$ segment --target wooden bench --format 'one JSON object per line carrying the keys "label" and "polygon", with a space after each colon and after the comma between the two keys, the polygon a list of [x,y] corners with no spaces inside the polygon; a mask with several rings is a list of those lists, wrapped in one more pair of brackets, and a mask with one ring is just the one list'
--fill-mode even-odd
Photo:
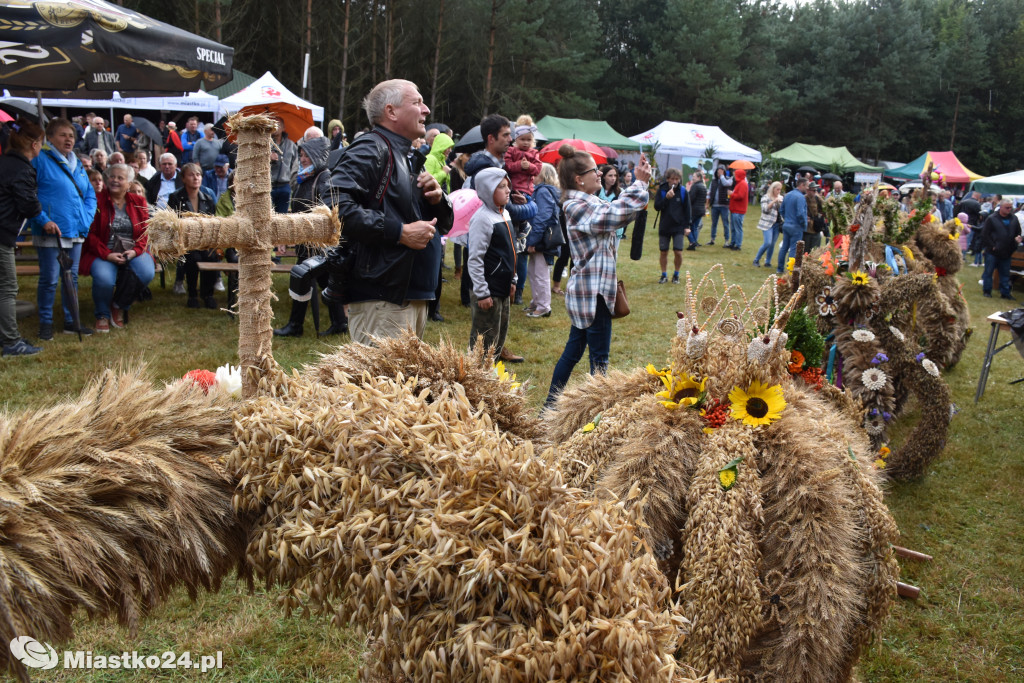
{"label": "wooden bench", "polygon": [[[15,256],[16,264],[16,276],[38,276],[40,272],[38,264],[38,256],[34,254],[30,254],[20,253],[22,249],[29,248],[34,248],[31,242],[23,241],[16,242],[16,252]],[[155,261],[155,273],[160,276],[160,284],[161,288],[165,288],[165,274],[164,269],[161,263]],[[26,263],[24,265],[18,264],[19,261],[26,262],[35,262],[34,264]]]}

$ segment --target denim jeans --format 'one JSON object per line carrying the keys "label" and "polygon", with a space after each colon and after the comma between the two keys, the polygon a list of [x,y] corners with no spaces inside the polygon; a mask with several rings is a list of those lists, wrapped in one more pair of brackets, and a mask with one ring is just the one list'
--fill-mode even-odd
{"label": "denim jeans", "polygon": [[775,245],[779,235],[780,229],[780,224],[776,221],[771,229],[763,231],[763,243],[755,255],[754,263],[758,263],[763,255],[766,256],[764,266],[770,267]]}
{"label": "denim jeans", "polygon": [[[96,258],[91,265],[90,274],[93,280],[92,285],[92,294],[96,319],[111,317],[111,303],[120,266],[100,258]],[[141,256],[135,257],[127,263],[127,267],[131,268],[142,284],[146,285],[153,280],[155,273],[155,266],[152,256],[144,252]]]}
{"label": "denim jeans", "polygon": [[727,206],[711,206],[711,242],[715,241],[716,237],[718,221],[720,217],[722,221],[723,238],[726,243],[729,243],[730,231],[729,220],[730,222],[730,213]]}
{"label": "denim jeans", "polygon": [[1011,292],[1010,272],[1012,256],[1008,256],[1004,258],[1000,258],[990,253],[984,252],[984,268],[982,278],[983,293],[991,294],[993,283],[993,272],[998,270],[999,274],[999,280],[1000,294],[1004,296],[1009,296]]}
{"label": "denim jeans", "polygon": [[803,230],[798,227],[793,227],[787,228],[783,225],[782,232],[782,243],[778,253],[777,268],[778,273],[783,273],[786,267],[787,258],[795,258],[798,242],[803,239]]}
{"label": "denim jeans", "polygon": [[690,233],[688,237],[691,244],[696,245],[698,244],[698,236],[702,225],[703,213],[701,215],[694,217],[690,226]]}
{"label": "denim jeans", "polygon": [[[59,247],[37,247],[36,251],[39,259],[39,273],[37,293],[37,302],[40,324],[53,324],[53,309],[60,276],[60,267],[57,259]],[[76,242],[70,251],[72,259],[71,271],[75,289],[77,293],[79,263],[82,249],[82,242]],[[72,323],[73,317],[67,301],[62,293],[61,297],[64,316],[63,322]]]}
{"label": "denim jeans", "polygon": [[741,247],[743,238],[743,222],[746,214],[732,213],[731,216],[731,241],[726,241],[736,247]]}
{"label": "denim jeans", "polygon": [[555,367],[545,406],[551,406],[568,381],[576,365],[582,357],[584,350],[589,348],[590,374],[606,373],[609,360],[612,325],[611,313],[603,298],[598,295],[595,317],[590,327],[583,330],[572,325],[567,343]]}
{"label": "denim jeans", "polygon": [[516,270],[517,278],[517,291],[516,298],[522,299],[523,293],[527,283],[528,273],[529,254],[526,252],[517,253],[517,266]]}
{"label": "denim jeans", "polygon": [[8,346],[17,342],[21,337],[18,329],[16,313],[16,300],[18,289],[14,248],[0,245],[0,346]]}
{"label": "denim jeans", "polygon": [[290,186],[285,184],[277,187],[272,187],[271,192],[271,200],[275,213],[289,213],[291,193]]}

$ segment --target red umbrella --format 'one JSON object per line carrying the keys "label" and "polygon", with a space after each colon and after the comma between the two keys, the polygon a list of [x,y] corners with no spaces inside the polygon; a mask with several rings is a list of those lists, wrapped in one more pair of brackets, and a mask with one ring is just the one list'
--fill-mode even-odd
{"label": "red umbrella", "polygon": [[557,164],[560,158],[558,150],[564,144],[569,144],[578,149],[589,153],[593,156],[595,163],[600,164],[607,163],[608,158],[604,151],[598,146],[588,141],[577,139],[565,139],[549,143],[540,150],[540,159],[545,162],[553,164]]}
{"label": "red umbrella", "polygon": [[7,112],[0,110],[0,122],[9,122],[15,120]]}
{"label": "red umbrella", "polygon": [[618,156],[617,152],[613,149],[607,146],[600,146],[600,148],[605,154],[608,160],[612,160],[617,158]]}
{"label": "red umbrella", "polygon": [[737,160],[729,164],[729,168],[736,170],[737,169],[742,169],[747,170],[754,169],[755,165],[749,161],[743,160]]}

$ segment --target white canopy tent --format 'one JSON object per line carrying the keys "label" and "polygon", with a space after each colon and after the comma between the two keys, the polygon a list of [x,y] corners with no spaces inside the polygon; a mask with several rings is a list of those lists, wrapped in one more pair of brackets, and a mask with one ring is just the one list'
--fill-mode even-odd
{"label": "white canopy tent", "polygon": [[[176,112],[180,111],[217,113],[218,109],[218,98],[201,91],[175,97],[136,97],[122,98],[116,90],[111,99],[47,98],[42,99],[43,106],[49,108],[59,108],[63,107],[92,109],[100,112],[125,109],[138,111],[147,110]],[[29,98],[13,98],[5,89],[2,99],[20,99],[34,104],[36,100]]]}
{"label": "white canopy tent", "polygon": [[708,146],[714,146],[716,150],[714,158],[718,160],[742,160],[759,163],[762,157],[760,152],[735,140],[722,131],[719,127],[669,121],[665,121],[648,131],[630,137],[630,139],[641,144],[647,149],[656,144],[658,148],[655,158],[660,168],[682,167],[684,159],[703,159]]}
{"label": "white canopy tent", "polygon": [[280,103],[286,103],[311,110],[314,120],[322,123],[324,119],[324,109],[300,98],[290,91],[268,71],[262,76],[245,88],[227,98],[220,100],[219,111],[221,115],[230,115],[245,107],[265,104]]}

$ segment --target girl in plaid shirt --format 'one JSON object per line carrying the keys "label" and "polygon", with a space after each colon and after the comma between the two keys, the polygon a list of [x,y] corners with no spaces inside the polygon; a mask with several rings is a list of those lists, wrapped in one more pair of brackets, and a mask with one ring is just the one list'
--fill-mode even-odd
{"label": "girl in plaid shirt", "polygon": [[555,368],[545,405],[551,405],[564,387],[585,349],[589,349],[590,371],[604,373],[608,365],[611,335],[611,311],[616,297],[616,230],[630,223],[637,212],[645,208],[649,199],[647,189],[652,169],[645,156],[635,168],[636,180],[612,202],[602,201],[595,196],[601,188],[601,173],[591,155],[567,144],[558,149],[561,157],[558,167],[569,238],[568,244],[575,265],[567,284],[566,305],[572,325],[566,346]]}

